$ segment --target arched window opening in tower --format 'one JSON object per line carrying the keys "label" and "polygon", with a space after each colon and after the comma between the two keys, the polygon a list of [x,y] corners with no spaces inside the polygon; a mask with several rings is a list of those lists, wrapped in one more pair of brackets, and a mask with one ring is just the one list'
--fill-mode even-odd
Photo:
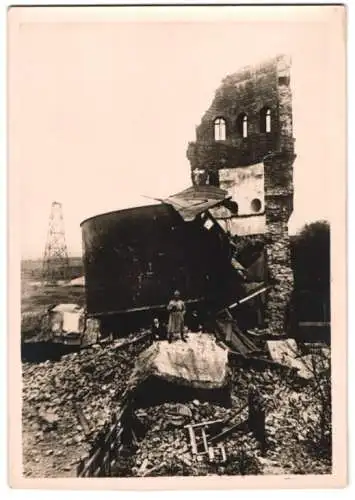
{"label": "arched window opening in tower", "polygon": [[260,199],[256,198],[251,201],[251,208],[254,213],[256,213],[260,212],[262,205]]}
{"label": "arched window opening in tower", "polygon": [[264,133],[270,133],[271,131],[271,112],[270,108],[266,107],[261,110],[260,115],[260,131]]}
{"label": "arched window opening in tower", "polygon": [[226,123],[224,119],[222,118],[217,118],[214,122],[214,132],[215,140],[218,141],[222,141],[226,140]]}
{"label": "arched window opening in tower", "polygon": [[244,138],[246,138],[248,135],[248,118],[246,114],[247,113],[243,113],[239,115],[237,122],[238,133]]}

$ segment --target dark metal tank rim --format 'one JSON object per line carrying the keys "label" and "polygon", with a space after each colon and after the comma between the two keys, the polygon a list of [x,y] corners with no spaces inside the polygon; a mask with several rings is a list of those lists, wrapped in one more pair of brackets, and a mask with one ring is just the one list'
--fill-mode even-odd
{"label": "dark metal tank rim", "polygon": [[[102,312],[88,312],[87,316],[91,318],[98,317],[107,316],[118,315],[135,312],[143,312],[153,310],[166,309],[166,304],[154,304],[156,305],[151,305],[139,307],[123,309],[114,311]],[[200,298],[188,299],[184,300],[185,304],[194,304],[201,303],[206,300],[205,297],[198,297]]]}
{"label": "dark metal tank rim", "polygon": [[144,209],[151,208],[150,209],[159,207],[163,205],[162,203],[158,204],[154,204],[150,205],[138,206],[122,209],[105,212],[89,217],[85,219],[80,223],[80,227],[81,227],[87,222],[96,219],[98,219],[103,216],[118,214],[121,214],[125,212],[130,212],[139,211]]}

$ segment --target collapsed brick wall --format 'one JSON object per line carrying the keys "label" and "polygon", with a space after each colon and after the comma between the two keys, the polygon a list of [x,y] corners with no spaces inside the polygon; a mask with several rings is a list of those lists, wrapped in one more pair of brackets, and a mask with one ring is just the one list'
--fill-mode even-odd
{"label": "collapsed brick wall", "polygon": [[[264,239],[269,279],[272,287],[267,296],[265,312],[266,323],[270,332],[278,335],[285,332],[287,312],[293,288],[293,272],[291,266],[290,243],[287,224],[293,209],[293,183],[294,141],[292,127],[292,98],[290,84],[290,61],[285,56],[279,56],[265,64],[244,70],[226,77],[217,91],[210,107],[203,116],[200,124],[196,129],[196,141],[188,144],[187,155],[191,165],[192,180],[194,184],[213,183],[218,185],[218,173],[220,169],[240,167],[246,167],[262,161],[264,168],[264,188],[266,229],[265,234],[261,235]],[[214,123],[217,118],[224,118],[226,126],[226,140],[214,140]],[[261,113],[265,107],[270,108],[272,128],[268,134],[261,128]],[[238,120],[242,113],[246,113],[248,118],[248,137],[242,137],[238,128]],[[236,240],[249,237],[234,235]]]}

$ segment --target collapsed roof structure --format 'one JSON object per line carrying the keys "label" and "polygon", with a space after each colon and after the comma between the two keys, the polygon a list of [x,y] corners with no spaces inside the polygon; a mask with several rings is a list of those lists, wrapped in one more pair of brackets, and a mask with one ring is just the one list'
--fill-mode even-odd
{"label": "collapsed roof structure", "polygon": [[83,237],[87,308],[88,316],[100,318],[102,328],[112,330],[116,327],[121,331],[128,324],[138,326],[147,325],[147,314],[152,321],[152,315],[160,314],[164,321],[166,305],[175,289],[180,290],[190,312],[195,308],[216,311],[230,304],[245,300],[246,296],[265,291],[265,285],[262,281],[254,282],[255,272],[250,273],[236,261],[231,240],[228,234],[212,216],[210,209],[225,204],[229,198],[227,192],[213,186],[194,186],[162,200],[160,204],[111,212],[88,219],[81,224]]}

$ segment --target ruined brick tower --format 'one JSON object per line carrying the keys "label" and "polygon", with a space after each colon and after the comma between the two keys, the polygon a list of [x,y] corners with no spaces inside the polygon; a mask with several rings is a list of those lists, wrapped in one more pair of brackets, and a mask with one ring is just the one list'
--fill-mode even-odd
{"label": "ruined brick tower", "polygon": [[193,185],[212,184],[228,190],[232,201],[228,208],[214,209],[214,215],[218,221],[236,240],[258,235],[263,239],[269,281],[272,286],[266,298],[265,318],[270,333],[280,334],[284,333],[287,309],[293,288],[293,273],[291,267],[288,228],[288,221],[293,209],[293,184],[294,142],[292,127],[292,109],[290,81],[290,60],[284,56],[279,56],[257,67],[247,67],[237,73],[227,76],[217,90],[213,101],[196,130],[196,141],[189,143],[187,155],[191,165]]}

